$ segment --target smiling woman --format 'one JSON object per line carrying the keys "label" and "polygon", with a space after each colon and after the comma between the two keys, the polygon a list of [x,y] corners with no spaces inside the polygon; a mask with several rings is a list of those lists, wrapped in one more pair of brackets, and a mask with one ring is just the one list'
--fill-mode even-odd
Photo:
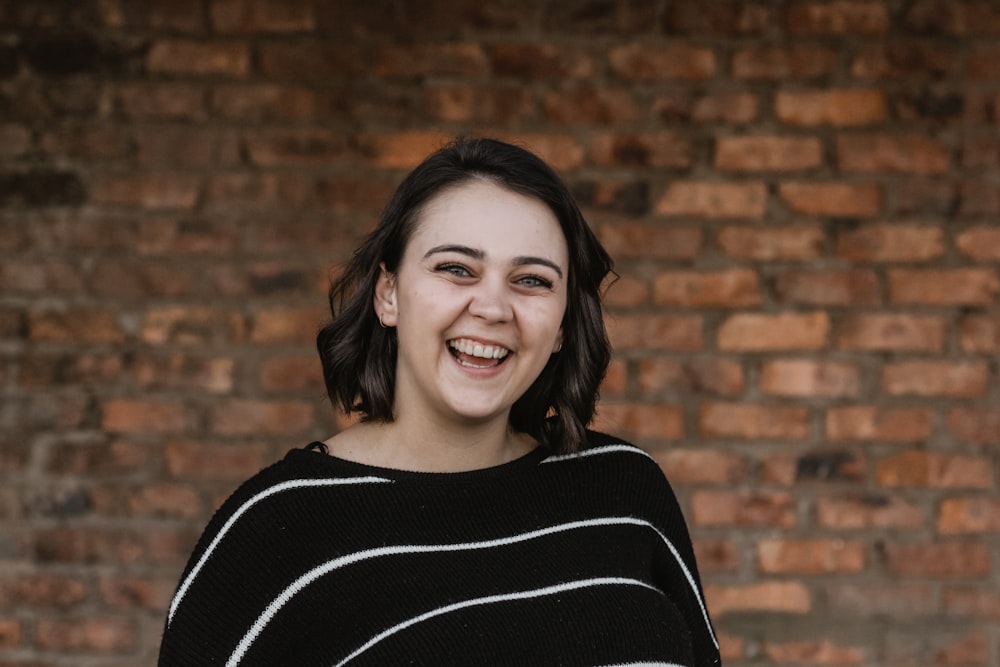
{"label": "smiling woman", "polygon": [[677,501],[657,464],[639,448],[588,429],[610,356],[599,291],[612,265],[561,180],[542,160],[520,148],[488,139],[461,140],[432,155],[403,180],[383,215],[330,292],[332,320],[317,336],[329,394],[344,410],[360,413],[361,421],[328,439],[297,449],[241,486],[216,514],[194,551],[170,607],[160,654],[160,665],[686,665],[719,665],[718,645],[704,603],[692,546]]}

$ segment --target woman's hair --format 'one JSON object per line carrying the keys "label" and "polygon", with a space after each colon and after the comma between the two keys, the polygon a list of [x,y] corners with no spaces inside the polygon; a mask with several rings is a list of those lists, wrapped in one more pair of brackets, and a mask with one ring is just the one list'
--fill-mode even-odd
{"label": "woman's hair", "polygon": [[389,201],[375,229],[365,239],[329,291],[332,320],[318,332],[317,342],[329,398],[348,412],[360,412],[362,420],[392,422],[397,354],[396,329],[381,327],[373,303],[382,262],[389,273],[395,273],[427,202],[446,189],[476,179],[488,180],[510,190],[543,201],[556,216],[569,250],[568,290],[561,351],[553,354],[537,379],[511,408],[510,425],[514,430],[526,433],[558,452],[574,452],[586,439],[585,429],[593,417],[601,383],[612,355],[602,315],[601,286],[613,267],[612,260],[588,226],[565,184],[545,162],[527,150],[494,139],[460,139],[430,155],[403,180]]}

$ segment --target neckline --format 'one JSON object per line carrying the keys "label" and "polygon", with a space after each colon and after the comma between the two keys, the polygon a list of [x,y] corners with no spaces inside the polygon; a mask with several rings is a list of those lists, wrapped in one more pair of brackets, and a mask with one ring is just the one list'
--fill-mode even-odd
{"label": "neckline", "polygon": [[434,482],[458,482],[502,477],[535,467],[551,453],[546,447],[540,445],[516,458],[506,462],[490,466],[462,471],[424,471],[387,467],[357,462],[326,453],[321,447],[322,443],[312,442],[305,448],[291,450],[286,458],[302,460],[312,466],[320,465],[332,467],[341,473],[362,474],[396,480],[414,480]]}

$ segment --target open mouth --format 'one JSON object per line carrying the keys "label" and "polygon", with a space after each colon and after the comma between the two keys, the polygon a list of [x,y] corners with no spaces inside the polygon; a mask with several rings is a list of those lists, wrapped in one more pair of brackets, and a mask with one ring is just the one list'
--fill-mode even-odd
{"label": "open mouth", "polygon": [[450,353],[461,365],[472,368],[489,368],[499,366],[509,357],[510,350],[500,346],[487,345],[466,339],[454,339],[447,342]]}

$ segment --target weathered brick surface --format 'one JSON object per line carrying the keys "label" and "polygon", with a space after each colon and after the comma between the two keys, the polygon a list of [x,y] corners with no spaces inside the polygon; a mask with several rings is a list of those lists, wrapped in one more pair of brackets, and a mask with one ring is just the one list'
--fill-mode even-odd
{"label": "weathered brick surface", "polygon": [[351,423],[328,408],[312,340],[323,318],[328,279],[374,221],[402,173],[456,134],[488,134],[530,146],[560,170],[617,263],[607,294],[608,330],[615,349],[596,424],[647,446],[672,481],[689,520],[726,665],[1000,665],[1000,505],[1000,139],[1000,7],[988,0],[545,1],[83,0],[76,2],[0,2],[0,665],[153,665],[165,607],[199,530],[234,486],[288,450]]}

